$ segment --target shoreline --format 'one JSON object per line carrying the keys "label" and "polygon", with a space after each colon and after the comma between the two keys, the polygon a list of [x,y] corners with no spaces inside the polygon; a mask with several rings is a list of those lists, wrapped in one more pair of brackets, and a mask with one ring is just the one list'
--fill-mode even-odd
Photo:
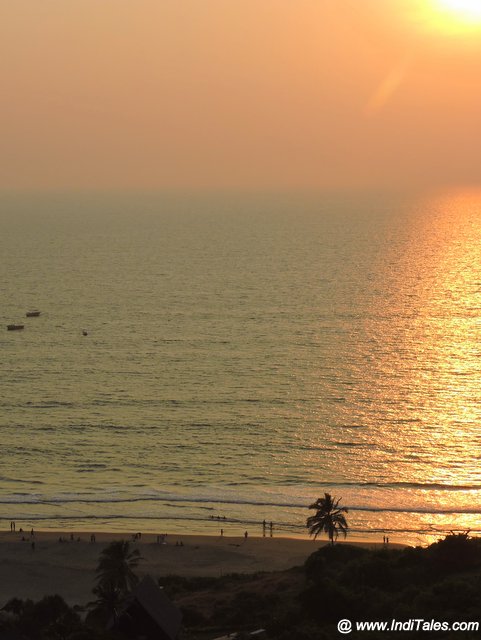
{"label": "shoreline", "polygon": [[[303,564],[307,557],[319,548],[327,544],[325,538],[315,540],[280,537],[228,536],[167,534],[164,545],[157,542],[157,534],[142,534],[140,539],[133,541],[132,536],[115,532],[95,532],[95,542],[90,542],[90,532],[35,531],[33,538],[27,532],[0,532],[0,608],[12,597],[37,600],[46,595],[60,594],[69,605],[84,605],[93,599],[92,591],[95,581],[95,572],[100,552],[110,541],[122,539],[132,541],[132,546],[140,550],[142,558],[137,570],[139,577],[149,574],[156,578],[168,575],[216,577],[232,573],[254,573],[286,570]],[[371,548],[383,547],[382,542],[347,540],[338,542]],[[388,548],[401,548],[408,545],[390,543]],[[66,541],[59,542],[60,537]]]}
{"label": "shoreline", "polygon": [[[37,529],[36,521],[28,518],[16,519],[16,532],[8,531],[9,522],[3,517],[0,521],[0,541],[4,540],[5,535],[21,534],[28,537],[32,528],[38,533],[48,535],[69,537],[72,532],[83,537],[93,534],[128,539],[136,532],[141,531],[144,536],[156,536],[166,532],[173,537],[192,536],[218,537],[223,529],[225,537],[241,537],[247,529],[249,537],[256,538],[279,538],[306,541],[312,540],[307,531],[307,527],[301,527],[297,530],[274,524],[273,535],[271,536],[268,524],[263,535],[262,522],[247,522],[243,523],[220,519],[208,522],[208,526],[196,527],[180,526],[177,522],[169,520],[160,523],[159,527],[154,528],[150,526],[142,527],[143,522],[130,522],[130,526],[117,527],[101,526],[88,526],[88,521],[72,523],[71,527],[67,525],[50,527],[43,522]],[[434,541],[433,538],[446,535],[449,531],[433,531],[419,530],[400,531],[391,528],[370,530],[358,529],[354,527],[349,529],[347,541],[355,544],[360,543],[382,544],[383,536],[388,536],[392,543],[408,546],[423,546]],[[347,540],[340,536],[337,542],[342,542]],[[326,539],[324,533],[318,540]]]}

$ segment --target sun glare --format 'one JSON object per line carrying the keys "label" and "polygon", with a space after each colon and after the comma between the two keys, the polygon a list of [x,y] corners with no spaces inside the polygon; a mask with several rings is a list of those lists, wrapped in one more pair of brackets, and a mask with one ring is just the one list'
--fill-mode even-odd
{"label": "sun glare", "polygon": [[463,28],[467,29],[478,28],[481,26],[481,0],[435,0],[435,7],[440,15],[438,16],[446,28],[450,29]]}
{"label": "sun glare", "polygon": [[481,21],[481,0],[438,0],[438,5],[459,19],[465,20],[470,22],[473,21]]}
{"label": "sun glare", "polygon": [[418,9],[418,15],[421,19],[422,23],[431,30],[449,35],[457,36],[470,35],[478,35],[481,30],[481,0],[419,0]]}

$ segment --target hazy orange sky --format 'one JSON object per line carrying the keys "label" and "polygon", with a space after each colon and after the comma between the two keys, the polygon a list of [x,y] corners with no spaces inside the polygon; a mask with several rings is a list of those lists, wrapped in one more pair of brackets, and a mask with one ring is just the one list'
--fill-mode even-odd
{"label": "hazy orange sky", "polygon": [[0,0],[0,64],[2,84],[0,107],[0,188],[247,188],[399,187],[481,183],[481,28],[470,23],[450,31],[454,19],[434,0]]}

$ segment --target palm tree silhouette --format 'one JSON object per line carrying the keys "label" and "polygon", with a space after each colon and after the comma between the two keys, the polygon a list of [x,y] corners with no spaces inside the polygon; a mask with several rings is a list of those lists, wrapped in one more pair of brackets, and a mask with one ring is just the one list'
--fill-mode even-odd
{"label": "palm tree silhouette", "polygon": [[128,541],[121,540],[112,542],[101,552],[96,570],[97,582],[93,592],[98,599],[88,604],[95,614],[103,617],[105,621],[111,618],[116,622],[119,610],[125,597],[138,583],[138,577],[133,573],[142,557],[137,549],[132,550]]}
{"label": "palm tree silhouette", "polygon": [[348,526],[344,513],[348,512],[347,507],[339,507],[340,499],[335,499],[329,493],[325,493],[323,498],[318,498],[315,503],[310,505],[308,509],[316,509],[316,514],[308,518],[306,523],[309,530],[309,535],[314,535],[315,540],[320,533],[326,532],[328,536],[332,546],[341,531],[345,537],[347,536]]}
{"label": "palm tree silhouette", "polygon": [[134,572],[141,558],[140,552],[136,549],[132,550],[128,541],[122,540],[111,542],[101,553],[96,571],[97,575],[97,585],[105,586],[110,585],[112,589],[118,590],[122,593],[126,593],[134,588],[138,584],[138,579]]}
{"label": "palm tree silhouette", "polygon": [[111,619],[115,622],[117,621],[122,604],[124,600],[124,595],[120,590],[109,583],[100,583],[92,590],[97,600],[88,603],[88,607],[92,610],[96,619],[100,620],[105,624]]}

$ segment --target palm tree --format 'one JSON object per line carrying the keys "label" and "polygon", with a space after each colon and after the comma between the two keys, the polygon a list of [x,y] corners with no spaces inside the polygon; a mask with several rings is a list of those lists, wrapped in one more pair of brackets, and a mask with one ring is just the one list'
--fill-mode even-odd
{"label": "palm tree", "polygon": [[138,584],[138,579],[134,571],[141,559],[140,552],[136,549],[132,550],[129,542],[124,540],[112,542],[101,552],[96,572],[97,574],[97,587],[109,588],[124,594],[133,589]]}
{"label": "palm tree", "polygon": [[309,530],[309,535],[314,535],[315,540],[319,534],[325,532],[328,536],[332,546],[341,531],[346,538],[348,529],[348,525],[344,515],[349,510],[345,507],[339,507],[340,499],[335,499],[329,493],[325,493],[323,498],[318,498],[315,503],[310,505],[308,509],[316,509],[315,515],[309,517],[306,524]]}
{"label": "palm tree", "polygon": [[138,583],[138,579],[134,571],[141,559],[140,552],[136,549],[132,550],[129,541],[120,540],[111,542],[101,553],[97,567],[97,582],[93,592],[97,599],[89,604],[94,618],[105,626],[109,620],[117,621],[119,613],[126,596]]}
{"label": "palm tree", "polygon": [[92,610],[93,619],[99,621],[101,626],[105,626],[109,620],[117,621],[122,604],[124,600],[124,594],[116,587],[109,583],[100,583],[92,590],[97,600],[88,603],[88,607]]}

